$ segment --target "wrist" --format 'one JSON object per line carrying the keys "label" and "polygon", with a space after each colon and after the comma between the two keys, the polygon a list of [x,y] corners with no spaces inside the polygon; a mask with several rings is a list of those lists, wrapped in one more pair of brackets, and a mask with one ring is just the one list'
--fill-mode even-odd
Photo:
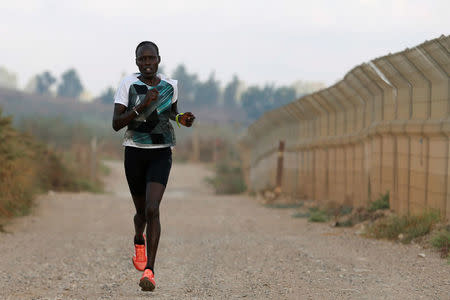
{"label": "wrist", "polygon": [[182,127],[180,126],[181,116],[185,113],[178,113],[175,118],[176,122],[178,126],[178,127]]}
{"label": "wrist", "polygon": [[138,114],[141,114],[142,113],[144,109],[142,105],[143,104],[138,104],[140,105],[136,105],[133,109],[134,110],[136,110]]}

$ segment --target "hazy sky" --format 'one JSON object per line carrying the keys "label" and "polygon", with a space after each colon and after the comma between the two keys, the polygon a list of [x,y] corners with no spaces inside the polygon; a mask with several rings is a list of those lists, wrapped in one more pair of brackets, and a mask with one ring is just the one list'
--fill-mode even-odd
{"label": "hazy sky", "polygon": [[396,52],[450,32],[450,1],[364,0],[334,1],[330,0],[292,1],[199,0],[141,1],[137,0],[107,1],[84,0],[76,1],[44,0],[0,0],[0,64],[18,75],[20,88],[24,86],[32,76],[45,70],[49,70],[58,77],[68,68],[75,67],[79,73],[85,88],[95,95],[110,85],[116,87],[122,73],[135,72],[134,55],[135,46],[142,40],[152,40],[159,45],[163,65],[169,74],[179,63],[184,63],[189,71],[197,73],[203,81],[213,70],[222,84],[228,82],[235,73],[248,84],[289,84],[297,80],[320,80],[329,85],[339,79],[354,66],[390,52]]}

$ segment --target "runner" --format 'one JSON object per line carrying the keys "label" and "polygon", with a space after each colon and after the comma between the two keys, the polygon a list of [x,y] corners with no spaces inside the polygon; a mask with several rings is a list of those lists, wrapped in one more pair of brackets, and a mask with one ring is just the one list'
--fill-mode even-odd
{"label": "runner", "polygon": [[[140,72],[126,77],[122,80],[116,93],[113,120],[112,124],[115,131],[127,126],[124,138],[125,153],[124,162],[126,176],[131,194],[136,210],[134,221],[135,232],[134,241],[135,254],[132,259],[135,268],[144,272],[139,283],[143,291],[151,291],[155,289],[154,268],[155,260],[161,229],[159,215],[159,206],[163,196],[170,172],[172,161],[171,147],[175,145],[175,138],[174,131],[169,119],[187,127],[191,127],[196,117],[190,112],[178,113],[177,104],[177,81],[157,74],[158,66],[161,61],[157,44],[145,40],[136,47],[136,64]],[[146,235],[143,234],[146,226]]]}

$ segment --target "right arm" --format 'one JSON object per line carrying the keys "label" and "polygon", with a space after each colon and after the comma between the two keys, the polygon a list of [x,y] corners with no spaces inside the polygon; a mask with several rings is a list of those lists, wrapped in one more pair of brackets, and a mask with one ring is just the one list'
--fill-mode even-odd
{"label": "right arm", "polygon": [[[126,111],[127,107],[123,104],[115,103],[112,124],[112,126],[115,131],[118,131],[129,124],[133,120],[138,116],[134,110]],[[140,114],[144,111],[147,106],[149,106],[152,101],[156,101],[158,97],[159,93],[156,89],[150,89],[147,93],[143,101],[139,105],[135,106],[135,110]]]}
{"label": "right arm", "polygon": [[115,131],[118,131],[129,124],[137,115],[133,110],[126,112],[127,107],[121,104],[115,103],[114,110],[113,118],[112,122],[112,126]]}

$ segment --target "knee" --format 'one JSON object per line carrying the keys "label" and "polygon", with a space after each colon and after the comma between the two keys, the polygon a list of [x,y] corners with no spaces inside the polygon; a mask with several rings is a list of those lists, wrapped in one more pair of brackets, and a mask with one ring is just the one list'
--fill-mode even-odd
{"label": "knee", "polygon": [[146,207],[145,215],[147,220],[159,217],[159,206],[155,205],[150,205]]}

